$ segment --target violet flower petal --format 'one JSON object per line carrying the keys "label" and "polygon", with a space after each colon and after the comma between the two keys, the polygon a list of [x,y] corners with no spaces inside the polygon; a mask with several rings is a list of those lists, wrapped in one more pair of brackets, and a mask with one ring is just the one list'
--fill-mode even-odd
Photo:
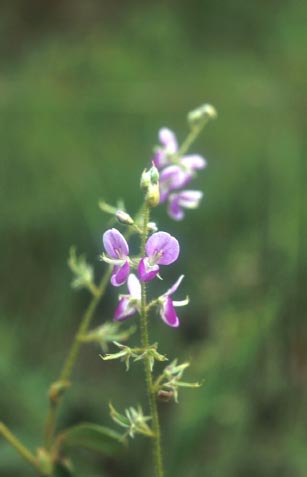
{"label": "violet flower petal", "polygon": [[138,274],[140,279],[142,282],[146,282],[152,280],[157,275],[159,271],[159,267],[157,264],[151,265],[150,266],[149,261],[147,257],[144,257],[139,263],[138,270]]}
{"label": "violet flower petal", "polygon": [[178,241],[173,237],[169,234],[165,232],[158,232],[150,236],[146,243],[145,247],[146,253],[148,257],[153,257],[158,254],[161,254],[156,263],[164,265],[170,264],[177,260],[180,251],[180,247]]}
{"label": "violet flower petal", "polygon": [[103,244],[106,251],[109,256],[113,258],[123,258],[129,256],[129,248],[127,242],[121,233],[117,229],[113,228],[106,231],[103,235]]}
{"label": "violet flower petal", "polygon": [[155,153],[152,159],[152,160],[157,168],[161,168],[167,164],[168,162],[167,160],[165,151],[161,149],[158,149]]}
{"label": "violet flower petal", "polygon": [[178,149],[178,145],[177,140],[175,135],[170,129],[166,128],[163,128],[159,130],[159,140],[166,150],[167,154],[174,154],[176,153]]}
{"label": "violet flower petal", "polygon": [[179,325],[179,320],[175,310],[173,304],[172,300],[168,297],[166,297],[160,309],[160,315],[163,321],[169,326],[174,327],[178,327]]}
{"label": "violet flower petal", "polygon": [[181,209],[184,208],[193,209],[198,207],[199,203],[203,196],[203,193],[200,191],[186,190],[181,192],[171,194],[169,199],[170,199],[169,203],[168,212],[171,217],[175,220],[182,220],[184,217],[184,211]]}
{"label": "violet flower petal", "polygon": [[111,279],[111,284],[114,286],[120,286],[125,283],[129,274],[130,270],[130,265],[128,260],[127,260],[122,267],[116,266],[114,267],[113,272]]}
{"label": "violet flower petal", "polygon": [[179,204],[179,194],[172,194],[172,197],[171,195],[168,209],[168,213],[172,219],[179,221],[183,219],[185,214]]}
{"label": "violet flower petal", "polygon": [[136,313],[137,310],[135,306],[131,306],[130,298],[126,297],[122,297],[120,300],[118,305],[114,313],[114,320],[119,321],[124,320],[135,313]]}
{"label": "violet flower petal", "polygon": [[186,171],[181,167],[177,165],[172,165],[165,168],[161,171],[159,179],[160,195],[160,204],[166,201],[171,191],[178,189],[182,187],[188,183],[192,179],[192,174]]}
{"label": "violet flower petal", "polygon": [[164,296],[168,296],[172,294],[177,291],[184,277],[184,275],[181,275],[178,279],[172,286],[164,295]]}
{"label": "violet flower petal", "polygon": [[197,170],[205,168],[207,164],[207,162],[202,156],[198,155],[186,155],[188,156],[184,156],[180,159],[180,163],[185,167],[191,170]]}
{"label": "violet flower petal", "polygon": [[189,208],[190,209],[197,208],[201,199],[202,199],[203,195],[204,194],[200,191],[194,190],[184,190],[178,194],[179,196],[179,203],[181,207]]}

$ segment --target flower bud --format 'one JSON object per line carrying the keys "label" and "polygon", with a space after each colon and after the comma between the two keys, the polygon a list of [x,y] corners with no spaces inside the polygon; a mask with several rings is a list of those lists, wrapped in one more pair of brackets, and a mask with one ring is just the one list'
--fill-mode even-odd
{"label": "flower bud", "polygon": [[115,215],[119,222],[125,225],[133,225],[134,221],[131,216],[127,213],[121,210],[117,210]]}
{"label": "flower bud", "polygon": [[153,165],[150,170],[149,169],[151,182],[153,184],[157,184],[159,180],[159,172],[155,165],[153,163]]}
{"label": "flower bud", "polygon": [[160,202],[160,194],[159,185],[157,182],[156,184],[152,184],[148,187],[145,199],[148,206],[149,205],[151,207],[156,207]]}
{"label": "flower bud", "polygon": [[151,178],[150,171],[148,171],[145,169],[142,174],[141,176],[140,185],[141,189],[147,190],[147,189],[151,183]]}
{"label": "flower bud", "polygon": [[147,226],[148,232],[153,233],[158,231],[158,227],[157,227],[156,223],[153,222],[149,222]]}
{"label": "flower bud", "polygon": [[157,168],[153,165],[148,171],[146,169],[142,174],[140,184],[141,188],[146,191],[145,201],[150,207],[154,207],[158,205],[160,201],[159,180],[159,172]]}
{"label": "flower bud", "polygon": [[213,119],[217,117],[217,112],[215,108],[211,105],[209,104],[205,104],[188,113],[188,121],[191,127],[193,127],[193,126],[201,121],[206,120]]}

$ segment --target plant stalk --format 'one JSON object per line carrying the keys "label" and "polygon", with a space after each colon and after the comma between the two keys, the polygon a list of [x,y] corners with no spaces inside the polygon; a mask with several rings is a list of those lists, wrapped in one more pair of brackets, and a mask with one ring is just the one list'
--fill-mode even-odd
{"label": "plant stalk", "polygon": [[4,423],[0,422],[0,435],[2,435],[21,456],[35,468],[38,470],[40,469],[37,461],[35,457],[20,441],[7,427]]}
{"label": "plant stalk", "polygon": [[[152,374],[151,373],[149,360],[146,356],[144,359],[144,365],[146,381],[147,392],[150,410],[152,418],[152,422],[154,434],[153,441],[153,450],[155,466],[155,477],[164,477],[161,448],[161,437],[158,412],[156,398],[153,386]],[[146,283],[141,282],[141,307],[140,320],[141,342],[143,348],[149,348],[149,343],[148,323],[147,314],[148,311],[147,306]],[[141,249],[141,254],[143,258],[145,255],[145,245],[148,233],[147,229],[150,213],[149,206],[145,203],[144,210],[144,216]]]}
{"label": "plant stalk", "polygon": [[[82,343],[79,339],[79,337],[85,335],[89,327],[94,314],[99,303],[104,293],[112,272],[112,267],[110,267],[103,276],[95,294],[89,304],[84,314],[79,327],[77,331],[73,342],[63,366],[57,382],[62,383],[68,383],[72,374],[73,368],[79,353]],[[45,445],[48,450],[51,444],[59,408],[62,396],[60,393],[57,399],[50,402],[50,405],[45,425],[44,438],[45,436]]]}
{"label": "plant stalk", "polygon": [[195,125],[188,134],[186,138],[183,142],[178,151],[176,155],[176,159],[181,157],[188,151],[190,147],[199,135],[203,129],[209,121],[210,117],[206,117],[201,121],[200,120],[199,124]]}
{"label": "plant stalk", "polygon": [[[113,267],[111,265],[103,276],[99,285],[93,291],[93,296],[84,314],[79,327],[76,333],[72,344],[65,361],[58,379],[56,383],[63,385],[63,389],[69,385],[69,381],[76,361],[78,357],[81,346],[83,343],[79,338],[85,335],[89,327],[95,312],[100,301],[105,292],[108,283],[111,276]],[[63,394],[59,393],[56,400],[50,400],[50,405],[47,416],[44,429],[44,440],[46,449],[49,449],[52,443],[59,407]],[[130,228],[126,234],[125,233],[127,240],[131,234],[132,235],[134,229]],[[136,221],[140,213],[140,210],[135,217]]]}

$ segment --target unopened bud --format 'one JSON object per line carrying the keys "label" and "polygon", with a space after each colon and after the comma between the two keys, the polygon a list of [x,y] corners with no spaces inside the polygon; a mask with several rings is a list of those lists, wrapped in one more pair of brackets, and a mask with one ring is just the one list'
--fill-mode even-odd
{"label": "unopened bud", "polygon": [[153,222],[149,222],[147,226],[148,232],[153,233],[158,231],[158,227],[157,227],[156,223]]}
{"label": "unopened bud", "polygon": [[156,166],[154,164],[149,171],[150,173],[151,183],[154,184],[158,183],[159,179],[159,172]]}
{"label": "unopened bud", "polygon": [[148,170],[144,170],[141,176],[141,180],[140,183],[141,188],[146,190],[149,186],[153,184],[157,184],[159,180],[159,172],[155,165],[154,165]]}
{"label": "unopened bud", "polygon": [[159,181],[159,172],[157,168],[153,165],[148,171],[146,170],[142,173],[140,185],[142,189],[146,191],[145,200],[148,206],[153,207],[157,206],[160,202]]}
{"label": "unopened bud", "polygon": [[217,112],[215,108],[211,105],[209,104],[205,104],[188,113],[188,121],[191,126],[193,126],[197,123],[206,119],[209,120],[209,119],[213,119],[217,117]]}
{"label": "unopened bud", "polygon": [[134,221],[131,216],[127,213],[121,210],[117,210],[115,215],[119,222],[126,225],[133,225]]}
{"label": "unopened bud", "polygon": [[147,189],[151,183],[151,180],[150,171],[149,171],[145,169],[142,174],[141,177],[140,183],[140,187],[145,190],[147,190]]}
{"label": "unopened bud", "polygon": [[148,206],[149,205],[151,207],[155,207],[158,205],[159,205],[160,200],[160,196],[159,185],[157,182],[156,184],[152,184],[148,187],[145,199]]}

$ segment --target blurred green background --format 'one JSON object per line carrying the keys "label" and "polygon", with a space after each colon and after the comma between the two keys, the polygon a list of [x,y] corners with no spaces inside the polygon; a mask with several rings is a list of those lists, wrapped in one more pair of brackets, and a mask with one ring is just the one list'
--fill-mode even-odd
{"label": "blurred green background", "polygon": [[[180,295],[190,294],[191,304],[181,311],[182,325],[178,330],[169,329],[157,317],[151,324],[152,341],[159,340],[161,353],[191,361],[190,380],[206,380],[200,390],[183,390],[178,404],[161,404],[166,476],[189,477],[307,477],[307,372],[306,285],[307,277],[306,148],[307,4],[301,1],[272,0],[217,2],[203,0],[112,3],[95,0],[13,0],[0,2],[1,63],[0,82],[0,199],[1,203],[0,258],[1,299],[0,306],[0,418],[33,449],[40,445],[49,384],[56,378],[89,297],[87,292],[74,293],[70,288],[71,275],[67,265],[68,250],[72,243],[95,264],[98,279],[104,266],[97,258],[102,251],[101,236],[110,220],[96,206],[100,198],[115,203],[118,197],[124,198],[129,211],[133,212],[140,206],[139,174],[150,159],[160,126],[174,129],[181,141],[187,132],[186,113],[203,102],[211,102],[219,111],[219,120],[209,125],[191,150],[206,156],[209,165],[193,185],[205,191],[205,198],[200,208],[187,214],[184,223],[170,222],[163,207],[153,211],[160,228],[178,237],[182,247],[180,260],[163,275],[168,284],[183,272],[186,276]],[[62,408],[59,427],[85,420],[113,426],[108,414],[109,399],[119,408],[144,401],[141,366],[137,364],[127,373],[121,363],[104,363],[98,358],[99,348],[84,346],[74,374],[74,383]],[[83,451],[75,454],[77,476],[148,476],[151,454],[147,440],[136,438],[117,460]],[[32,469],[1,439],[0,444],[0,475],[4,477],[33,476]],[[117,292],[109,289],[95,317],[95,326],[112,317]]]}

